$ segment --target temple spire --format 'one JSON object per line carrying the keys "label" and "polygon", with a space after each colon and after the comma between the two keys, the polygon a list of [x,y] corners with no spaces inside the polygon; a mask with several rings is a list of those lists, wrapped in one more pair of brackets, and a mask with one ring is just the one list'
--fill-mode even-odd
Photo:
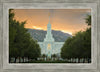
{"label": "temple spire", "polygon": [[50,9],[49,12],[49,23],[51,24],[52,23],[53,13],[53,9]]}
{"label": "temple spire", "polygon": [[50,12],[49,10],[49,12],[49,24],[51,19]]}
{"label": "temple spire", "polygon": [[49,21],[47,25],[47,30],[46,39],[45,37],[44,41],[49,41],[53,42],[54,40],[52,33],[50,20],[51,19],[50,12],[49,13]]}

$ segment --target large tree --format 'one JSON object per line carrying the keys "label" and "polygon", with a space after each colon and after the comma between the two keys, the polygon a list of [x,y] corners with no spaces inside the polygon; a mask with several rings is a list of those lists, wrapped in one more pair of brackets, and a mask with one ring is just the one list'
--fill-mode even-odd
{"label": "large tree", "polygon": [[[15,58],[15,62],[16,62],[16,58],[18,58],[19,56],[19,62],[21,57],[22,59],[23,57],[23,61],[24,61],[24,57],[34,58],[35,59],[40,56],[41,53],[40,48],[37,42],[33,39],[32,38],[30,35],[27,31],[28,30],[24,28],[24,26],[26,23],[26,21],[22,22],[17,21],[14,19],[14,15],[15,15],[13,11],[15,11],[10,9],[9,12],[9,61],[13,56]],[[27,54],[29,55],[26,55]]]}
{"label": "large tree", "polygon": [[[75,34],[72,38],[68,38],[65,42],[65,43],[61,49],[61,56],[63,59],[70,58],[80,58],[78,59],[83,58],[91,58],[91,27],[90,27],[86,29],[86,31],[80,31]],[[91,16],[89,15],[84,19],[86,19],[86,23],[90,26],[91,24]]]}

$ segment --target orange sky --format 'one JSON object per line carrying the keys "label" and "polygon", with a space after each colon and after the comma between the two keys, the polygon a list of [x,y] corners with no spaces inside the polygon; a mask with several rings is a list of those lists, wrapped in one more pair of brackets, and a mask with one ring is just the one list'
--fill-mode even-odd
{"label": "orange sky", "polygon": [[83,19],[87,16],[86,15],[91,13],[91,10],[89,9],[14,9],[15,15],[15,19],[19,20],[20,21],[27,21],[26,25],[25,23],[25,28],[37,29],[41,29],[45,30],[47,29],[47,25],[49,21],[49,12],[50,14],[50,20],[52,27],[53,30],[58,30],[62,31],[66,33],[72,34],[76,32],[81,30],[85,30],[87,28],[87,24],[85,23],[85,19]]}

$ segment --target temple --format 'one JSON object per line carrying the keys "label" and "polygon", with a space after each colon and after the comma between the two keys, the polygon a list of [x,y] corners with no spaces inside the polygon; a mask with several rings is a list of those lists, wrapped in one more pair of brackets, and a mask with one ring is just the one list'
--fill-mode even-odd
{"label": "temple", "polygon": [[55,54],[59,57],[60,57],[61,47],[63,46],[64,42],[55,42],[54,38],[53,38],[51,26],[50,21],[47,25],[47,32],[46,37],[45,37],[43,42],[38,42],[38,43],[40,46],[41,50],[41,54],[44,54],[48,57],[46,58],[51,58],[52,55]]}
{"label": "temple", "polygon": [[50,21],[51,17],[50,19],[50,13],[49,16],[49,21],[47,25],[47,32],[43,42],[38,42],[38,43],[40,46],[41,50],[41,54],[45,54],[47,57],[48,58],[50,59],[54,53],[55,54],[56,54],[57,57],[61,57],[60,56],[61,49],[64,43],[65,42],[55,42],[55,41],[52,34],[52,27]]}

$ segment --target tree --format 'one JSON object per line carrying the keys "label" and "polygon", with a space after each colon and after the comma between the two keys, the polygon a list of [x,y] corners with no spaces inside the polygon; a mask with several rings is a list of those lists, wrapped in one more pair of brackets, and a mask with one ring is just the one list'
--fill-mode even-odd
{"label": "tree", "polygon": [[42,54],[42,57],[43,59],[47,57],[46,54]]}
{"label": "tree", "polygon": [[54,54],[51,56],[55,59],[57,56],[58,55]]}
{"label": "tree", "polygon": [[87,15],[87,18],[86,16],[85,20],[88,25],[91,25],[91,15]]}
{"label": "tree", "polygon": [[15,26],[16,28],[16,20],[13,20],[14,14],[12,11],[12,9],[10,9],[9,12],[9,63],[11,59],[11,57],[15,57],[15,61],[13,62],[16,62],[16,59],[18,54],[18,50],[15,46],[15,43],[14,42],[16,34],[17,34],[16,31]]}
{"label": "tree", "polygon": [[[91,27],[89,28],[87,28],[86,31],[80,31],[75,34],[72,38],[68,38],[65,42],[62,48],[61,49],[61,56],[63,59],[70,58],[79,58],[77,59],[84,58],[91,58]],[[90,27],[91,23],[91,17],[89,14],[86,19],[86,22]]]}
{"label": "tree", "polygon": [[26,23],[26,21],[22,22],[17,21],[14,19],[14,15],[15,15],[13,11],[13,10],[10,9],[9,12],[9,62],[12,56],[13,57],[15,58],[15,62],[16,62],[16,58],[20,57],[19,58],[19,62],[22,57],[24,62],[24,57],[26,57],[26,56],[30,58],[34,58],[35,59],[40,56],[41,52],[40,48],[37,42],[33,39],[32,38],[28,32],[27,33],[27,29],[24,28],[24,26]]}

